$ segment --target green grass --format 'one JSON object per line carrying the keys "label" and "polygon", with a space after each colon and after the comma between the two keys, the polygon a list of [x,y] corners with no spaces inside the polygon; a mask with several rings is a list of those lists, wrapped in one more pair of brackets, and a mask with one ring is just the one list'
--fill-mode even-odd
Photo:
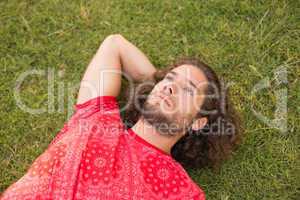
{"label": "green grass", "polygon": [[[299,199],[299,155],[300,107],[299,28],[300,20],[295,16],[300,5],[295,1],[183,1],[137,1],[129,0],[120,2],[116,0],[86,1],[64,1],[54,0],[32,1],[1,0],[0,5],[0,115],[0,192],[22,176],[35,158],[43,152],[67,119],[67,101],[63,104],[62,111],[32,115],[21,110],[16,104],[13,91],[17,78],[25,71],[31,69],[46,70],[51,67],[57,75],[59,70],[63,72],[63,77],[55,76],[55,108],[58,109],[58,86],[64,82],[66,88],[68,83],[78,84],[86,66],[102,40],[109,34],[120,33],[143,50],[157,67],[162,68],[175,58],[184,55],[198,55],[228,81],[234,82],[232,89],[234,103],[242,115],[246,133],[243,144],[235,153],[232,159],[224,163],[220,172],[216,174],[207,169],[189,171],[192,177],[203,189],[207,195],[207,199],[233,200],[252,199]],[[251,90],[256,83],[266,77],[273,78],[273,72],[279,65],[286,65],[288,74],[288,84],[280,86],[279,88],[288,88],[288,131],[283,133],[265,124],[253,114],[251,107],[272,118],[276,103],[275,95],[278,88],[273,87],[263,90],[256,96],[251,95]],[[34,108],[47,107],[47,80],[45,76],[35,76],[28,78],[20,88],[23,101]],[[65,100],[72,94],[65,91]]]}

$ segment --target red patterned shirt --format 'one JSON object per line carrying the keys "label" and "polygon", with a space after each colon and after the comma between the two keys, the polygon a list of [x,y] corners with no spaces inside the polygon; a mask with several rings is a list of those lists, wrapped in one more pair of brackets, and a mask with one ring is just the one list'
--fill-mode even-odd
{"label": "red patterned shirt", "polygon": [[75,112],[48,147],[46,151],[37,158],[24,176],[5,191],[0,199],[4,200],[9,199],[9,200],[18,199],[22,200],[37,199],[45,200],[56,199],[70,200],[73,199],[84,200],[155,200],[159,199],[182,200],[205,200],[204,192],[193,181],[179,163],[175,161],[172,157],[140,137],[131,129],[126,130],[120,116],[119,106],[115,97],[111,96],[101,96],[92,99],[82,104],[75,105]]}

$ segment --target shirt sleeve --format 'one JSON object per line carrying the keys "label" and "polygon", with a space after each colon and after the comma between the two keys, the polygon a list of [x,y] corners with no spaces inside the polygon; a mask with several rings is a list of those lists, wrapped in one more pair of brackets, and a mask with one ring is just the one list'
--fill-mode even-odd
{"label": "shirt sleeve", "polygon": [[119,141],[119,133],[121,133],[122,125],[119,111],[119,107],[115,97],[111,96],[100,96],[84,103],[75,105],[75,111],[71,118],[65,123],[63,127],[48,147],[33,163],[29,168],[26,174],[8,188],[0,198],[1,200],[20,199],[73,199],[76,190],[74,190],[79,178],[79,174],[82,161],[85,157],[89,150],[95,146],[101,148],[105,148],[111,151],[109,155],[114,155],[111,149],[115,149]]}
{"label": "shirt sleeve", "polygon": [[105,135],[112,135],[112,138],[116,136],[115,134],[120,132],[124,127],[120,114],[119,105],[115,96],[98,96],[87,101],[83,103],[74,105],[74,112],[70,119],[65,123],[63,127],[52,141],[50,145],[56,142],[62,138],[65,134],[70,132],[70,129],[80,127],[81,130],[85,129],[89,129],[93,131],[100,131],[100,127],[102,132],[107,134]]}
{"label": "shirt sleeve", "polygon": [[117,102],[116,97],[112,96],[99,96],[94,98],[93,98],[83,103],[79,104],[75,104],[74,109],[75,109],[75,113],[73,114],[80,114],[82,118],[84,118],[88,117],[88,116],[98,112],[101,114],[109,114],[107,113],[114,114],[118,114],[119,112],[119,107]]}

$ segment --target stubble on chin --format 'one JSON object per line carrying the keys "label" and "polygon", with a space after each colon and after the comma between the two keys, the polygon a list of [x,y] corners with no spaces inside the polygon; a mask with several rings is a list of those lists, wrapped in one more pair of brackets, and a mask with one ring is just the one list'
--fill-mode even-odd
{"label": "stubble on chin", "polygon": [[142,109],[141,114],[141,115],[146,122],[152,126],[162,135],[169,137],[173,137],[177,135],[179,133],[183,131],[183,129],[175,120],[170,118],[164,114],[163,114],[159,108],[159,106],[151,104],[150,103],[146,101]]}

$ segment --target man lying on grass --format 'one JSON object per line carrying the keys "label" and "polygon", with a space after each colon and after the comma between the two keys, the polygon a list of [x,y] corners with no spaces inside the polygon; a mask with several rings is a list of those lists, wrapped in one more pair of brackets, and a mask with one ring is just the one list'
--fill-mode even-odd
{"label": "man lying on grass", "polygon": [[[2,199],[97,199],[101,200],[108,199],[116,200],[137,199],[174,199],[178,200],[205,199],[204,193],[201,189],[189,176],[183,167],[187,168],[218,167],[223,160],[228,157],[240,140],[241,133],[238,118],[229,102],[228,93],[220,82],[216,74],[209,66],[194,58],[181,59],[163,70],[157,70],[140,50],[120,35],[111,35],[104,40],[87,68],[82,80],[74,113],[51,143],[46,151],[36,159],[26,174],[3,193]],[[129,104],[126,110],[124,123],[120,116],[120,110],[116,97],[120,94],[122,73],[139,84],[128,93]]]}

